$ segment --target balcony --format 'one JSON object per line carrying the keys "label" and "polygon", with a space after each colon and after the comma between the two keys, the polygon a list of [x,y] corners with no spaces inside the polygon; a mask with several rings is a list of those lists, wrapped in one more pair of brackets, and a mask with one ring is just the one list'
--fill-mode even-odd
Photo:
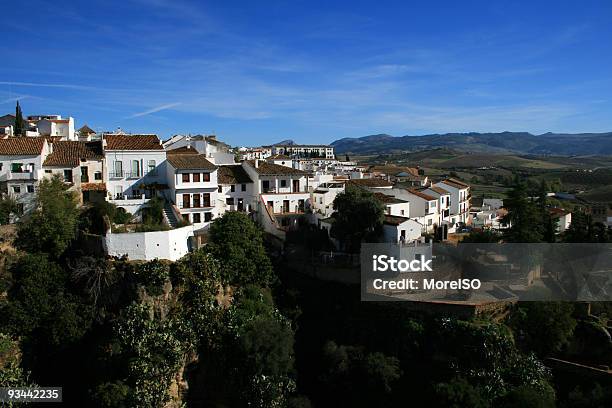
{"label": "balcony", "polygon": [[0,178],[1,181],[14,180],[34,180],[35,178],[34,173],[32,172],[27,172],[23,171],[25,172],[10,172],[3,174]]}
{"label": "balcony", "polygon": [[122,171],[118,172],[109,172],[109,179],[120,179],[124,177],[124,172]]}

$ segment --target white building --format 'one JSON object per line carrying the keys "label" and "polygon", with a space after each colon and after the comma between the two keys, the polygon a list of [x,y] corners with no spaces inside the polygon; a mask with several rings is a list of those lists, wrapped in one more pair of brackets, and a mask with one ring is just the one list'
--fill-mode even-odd
{"label": "white building", "polygon": [[69,141],[55,141],[50,143],[50,153],[46,158],[43,164],[45,178],[57,175],[71,185],[71,189],[75,191],[82,202],[104,201],[106,197],[106,185],[104,181],[104,175],[105,171],[104,162],[104,155],[101,141],[91,142]]}
{"label": "white building", "polygon": [[303,214],[311,207],[311,197],[308,191],[308,174],[300,170],[259,160],[243,161],[242,164],[249,177],[253,182],[253,190],[257,203],[256,209],[259,220],[269,232],[274,233],[272,225],[285,227],[296,221],[290,217]]}
{"label": "white building", "polygon": [[436,226],[439,226],[439,218],[438,206],[439,198],[416,189],[395,189],[395,188],[384,193],[406,201],[410,203],[409,209],[410,209],[409,217],[416,220],[423,225],[423,232],[433,232]]}
{"label": "white building", "polygon": [[410,214],[410,204],[408,201],[397,198],[393,196],[378,192],[374,193],[374,197],[385,207],[385,215],[404,217],[408,218]]}
{"label": "white building", "polygon": [[384,242],[393,243],[409,243],[420,239],[423,228],[423,225],[416,221],[407,217],[392,215],[386,215],[383,224],[383,234]]}
{"label": "white building", "polygon": [[203,154],[167,154],[167,178],[171,201],[178,209],[184,221],[193,224],[196,229],[206,228],[218,214],[216,205],[218,188],[217,169]]}
{"label": "white building", "polygon": [[218,182],[217,207],[220,216],[227,211],[238,211],[251,212],[257,204],[257,202],[254,191],[254,183],[240,163],[234,165],[227,165],[219,166],[217,170]]}
{"label": "white building", "polygon": [[274,145],[276,146],[271,146],[273,154],[283,154],[295,158],[322,158],[333,159],[335,156],[333,147],[328,145]]}
{"label": "white building", "polygon": [[315,213],[323,218],[329,217],[334,213],[333,203],[337,195],[345,190],[345,184],[340,182],[327,182],[319,185],[312,193],[312,205]]}
{"label": "white building", "polygon": [[35,115],[33,116],[28,116],[28,121],[31,123],[35,123],[38,130],[38,135],[45,136],[57,137],[64,141],[75,141],[79,139],[75,132],[74,121],[73,117],[64,118],[60,115]]}
{"label": "white building", "polygon": [[246,147],[239,148],[239,153],[243,161],[244,160],[266,159],[274,154],[272,152],[272,147],[258,147],[254,148]]}
{"label": "white building", "polygon": [[198,153],[203,155],[211,162],[216,165],[227,164],[231,164],[235,163],[234,154],[229,151],[229,146],[226,144],[218,140],[215,135],[175,135],[163,142],[163,146],[166,151],[175,151],[180,152],[187,149],[195,149]]}
{"label": "white building", "polygon": [[568,229],[571,224],[572,214],[568,211],[561,208],[549,208],[549,212],[552,218],[556,223],[556,229],[557,233],[562,233]]}
{"label": "white building", "polygon": [[146,201],[154,196],[158,190],[166,188],[166,154],[157,136],[152,134],[144,135],[105,134],[102,139],[107,172],[107,199],[111,202],[124,208],[131,213],[135,213],[142,208]]}
{"label": "white building", "polygon": [[36,184],[43,178],[43,163],[50,151],[50,146],[46,139],[41,137],[17,137],[13,138],[0,139],[0,185],[3,192],[15,198],[22,212],[26,213],[33,209],[35,198]]}
{"label": "white building", "polygon": [[453,178],[449,178],[434,184],[434,185],[450,192],[451,193],[450,218],[451,224],[455,224],[460,222],[465,224],[469,223],[470,198],[471,198],[469,185]]}

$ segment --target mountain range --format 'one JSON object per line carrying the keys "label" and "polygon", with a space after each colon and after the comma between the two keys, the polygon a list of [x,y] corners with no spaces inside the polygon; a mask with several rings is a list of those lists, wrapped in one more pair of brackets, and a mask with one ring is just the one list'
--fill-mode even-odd
{"label": "mountain range", "polygon": [[386,134],[380,134],[354,138],[343,138],[332,142],[336,153],[343,154],[387,154],[445,148],[466,152],[509,154],[557,155],[564,156],[589,155],[612,155],[612,132],[602,133],[581,133],[577,134],[551,133],[536,135],[526,132],[516,132],[482,133],[473,132],[465,133],[434,134],[418,136],[393,136]]}

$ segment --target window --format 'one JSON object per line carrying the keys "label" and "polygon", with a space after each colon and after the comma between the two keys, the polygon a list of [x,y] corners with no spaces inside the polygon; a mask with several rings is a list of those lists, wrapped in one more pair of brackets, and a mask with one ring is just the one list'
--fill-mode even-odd
{"label": "window", "polygon": [[188,173],[183,173],[182,176],[182,182],[186,183],[190,182],[190,174]]}
{"label": "window", "polygon": [[132,160],[132,168],[131,166],[132,177],[140,177],[140,162],[137,160]]}
{"label": "window", "polygon": [[102,180],[102,172],[98,171],[97,170],[94,174],[94,179],[97,180]]}
{"label": "window", "polygon": [[47,174],[51,174],[52,172],[53,171],[49,169],[45,169],[45,173]]}
{"label": "window", "polygon": [[11,166],[11,172],[17,173],[21,173],[23,171],[22,166],[23,168],[23,163],[12,163]]}
{"label": "window", "polygon": [[234,205],[234,198],[232,197],[228,197],[226,200],[226,204],[229,205]]}
{"label": "window", "polygon": [[281,185],[279,186],[283,187],[286,187],[287,185],[287,181],[283,179],[282,181],[281,179]]}
{"label": "window", "polygon": [[3,163],[0,163],[0,171],[1,171],[3,167]]}
{"label": "window", "polygon": [[200,206],[200,194],[194,194],[193,197],[193,207],[195,208],[199,208]]}
{"label": "window", "polygon": [[204,173],[202,174],[203,178],[204,183],[205,182],[209,182],[210,180],[210,173]]}
{"label": "window", "polygon": [[66,182],[72,182],[72,170],[64,170],[63,175],[65,183]]}
{"label": "window", "polygon": [[269,180],[263,180],[262,183],[262,188],[266,193],[270,188],[270,184]]}
{"label": "window", "polygon": [[232,184],[230,187],[230,191],[233,192],[235,192],[235,185]]}
{"label": "window", "polygon": [[405,210],[401,210],[400,214],[402,215],[400,216],[404,216],[405,212]]}
{"label": "window", "polygon": [[218,187],[218,192],[221,193],[222,193],[222,187],[220,184]]}
{"label": "window", "polygon": [[20,186],[16,185],[17,186],[13,186],[13,192],[17,194],[18,194],[22,191],[21,190]]}
{"label": "window", "polygon": [[27,192],[30,193],[34,193],[34,185],[27,185]]}
{"label": "window", "polygon": [[200,182],[200,173],[194,173],[192,177],[193,177],[193,182]]}
{"label": "window", "polygon": [[428,225],[432,225],[432,219],[429,219],[428,221]]}
{"label": "window", "polygon": [[81,170],[81,182],[89,182],[88,171],[88,167],[84,166],[80,168]]}
{"label": "window", "polygon": [[190,201],[190,194],[183,194],[183,208],[190,208],[191,204],[190,206],[191,199]]}
{"label": "window", "polygon": [[183,214],[182,217],[185,222],[189,223],[189,214]]}
{"label": "window", "polygon": [[203,196],[203,206],[205,207],[209,207],[211,206],[210,197],[210,193],[204,193]]}
{"label": "window", "polygon": [[123,177],[122,161],[115,161],[114,164],[114,176],[117,177]]}
{"label": "window", "polygon": [[242,192],[246,191],[246,184],[241,184],[241,191],[244,191]]}
{"label": "window", "polygon": [[212,220],[212,213],[208,212],[204,213],[204,221],[207,222],[208,222]]}
{"label": "window", "polygon": [[148,172],[150,173],[154,172],[156,168],[156,164],[155,160],[148,160]]}
{"label": "window", "polygon": [[201,221],[201,214],[199,213],[194,213],[193,216],[193,223],[200,223]]}

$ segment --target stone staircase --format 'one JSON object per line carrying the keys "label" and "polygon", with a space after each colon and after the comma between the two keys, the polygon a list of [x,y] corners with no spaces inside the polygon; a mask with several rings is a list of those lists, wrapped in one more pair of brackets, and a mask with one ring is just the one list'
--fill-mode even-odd
{"label": "stone staircase", "polygon": [[168,203],[166,203],[163,210],[163,215],[165,223],[171,227],[172,228],[177,228],[179,224],[179,223],[172,209],[172,204]]}

